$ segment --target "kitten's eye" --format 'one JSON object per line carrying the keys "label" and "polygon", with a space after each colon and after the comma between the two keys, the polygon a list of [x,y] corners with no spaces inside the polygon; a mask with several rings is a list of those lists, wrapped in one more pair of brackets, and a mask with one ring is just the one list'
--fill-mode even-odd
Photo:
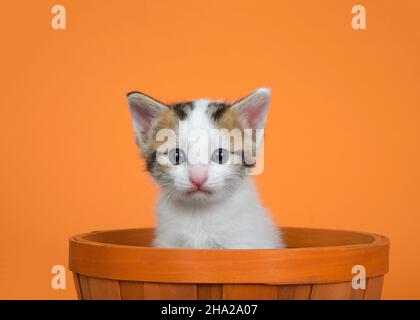
{"label": "kitten's eye", "polygon": [[229,152],[225,149],[220,148],[216,150],[215,150],[212,156],[212,161],[213,161],[219,164],[223,164],[226,163],[229,157]]}
{"label": "kitten's eye", "polygon": [[177,148],[175,149],[171,149],[169,152],[169,158],[170,162],[174,165],[178,165],[185,162],[186,161],[186,157],[184,152],[183,151],[183,150]]}

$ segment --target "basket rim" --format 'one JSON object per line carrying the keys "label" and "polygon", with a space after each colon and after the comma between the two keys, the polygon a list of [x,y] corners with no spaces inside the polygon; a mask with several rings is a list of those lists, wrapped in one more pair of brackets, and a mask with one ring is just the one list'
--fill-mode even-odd
{"label": "basket rim", "polygon": [[[333,248],[352,247],[376,245],[389,245],[389,238],[379,234],[360,231],[356,231],[344,229],[311,228],[295,227],[283,226],[285,227],[277,227],[281,230],[299,230],[322,231],[343,232],[353,234],[363,235],[371,238],[373,242],[366,243],[326,246],[304,247],[305,248],[297,247],[274,249],[223,249],[219,251],[222,251],[271,251],[296,250],[310,250],[314,249],[317,250],[325,248]],[[143,228],[123,228],[119,229],[97,230],[79,234],[71,236],[69,239],[70,242],[74,242],[87,243],[94,246],[100,246],[122,248],[139,248],[147,250],[160,250],[183,251],[214,251],[217,249],[204,249],[182,248],[169,248],[146,246],[140,246],[116,244],[107,243],[84,239],[88,236],[100,234],[129,231],[145,230],[150,231],[154,231],[155,227],[147,227]]]}
{"label": "basket rim", "polygon": [[153,232],[154,228],[137,228],[96,231],[81,234],[70,237],[69,242],[69,269],[75,273],[93,277],[119,280],[155,282],[204,283],[253,283],[290,284],[343,282],[351,280],[354,276],[352,272],[352,266],[361,265],[365,267],[367,277],[380,276],[388,272],[389,246],[389,239],[384,236],[372,233],[344,230],[313,228],[281,227],[281,230],[291,234],[301,232],[319,232],[363,236],[372,241],[361,243],[329,246],[277,249],[231,249],[225,250],[205,249],[161,248],[105,243],[85,239],[89,236],[120,232]]}

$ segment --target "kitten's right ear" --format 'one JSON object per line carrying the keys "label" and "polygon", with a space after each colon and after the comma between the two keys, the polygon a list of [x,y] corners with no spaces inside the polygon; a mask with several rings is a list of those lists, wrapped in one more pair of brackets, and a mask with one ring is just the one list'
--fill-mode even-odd
{"label": "kitten's right ear", "polygon": [[143,147],[148,141],[153,127],[156,122],[156,120],[159,116],[167,107],[162,103],[142,93],[138,92],[129,92],[127,96],[132,118],[137,141],[140,147]]}

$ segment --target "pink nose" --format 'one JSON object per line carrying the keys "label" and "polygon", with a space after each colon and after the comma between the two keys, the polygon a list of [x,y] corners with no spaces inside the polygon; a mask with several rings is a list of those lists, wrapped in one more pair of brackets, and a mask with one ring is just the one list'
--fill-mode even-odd
{"label": "pink nose", "polygon": [[207,172],[207,168],[203,166],[199,165],[195,165],[197,166],[192,166],[189,171],[189,178],[192,184],[193,184],[199,188],[203,185],[208,178]]}
{"label": "pink nose", "polygon": [[208,176],[198,177],[190,176],[190,179],[191,183],[198,187],[198,188],[202,186],[208,178],[206,177]]}

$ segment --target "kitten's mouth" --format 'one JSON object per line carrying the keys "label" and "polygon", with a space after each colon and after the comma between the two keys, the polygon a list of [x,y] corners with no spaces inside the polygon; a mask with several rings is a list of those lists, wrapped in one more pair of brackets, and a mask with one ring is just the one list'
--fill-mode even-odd
{"label": "kitten's mouth", "polygon": [[210,195],[211,193],[211,191],[201,188],[197,188],[188,192],[187,193],[188,195],[205,194]]}

